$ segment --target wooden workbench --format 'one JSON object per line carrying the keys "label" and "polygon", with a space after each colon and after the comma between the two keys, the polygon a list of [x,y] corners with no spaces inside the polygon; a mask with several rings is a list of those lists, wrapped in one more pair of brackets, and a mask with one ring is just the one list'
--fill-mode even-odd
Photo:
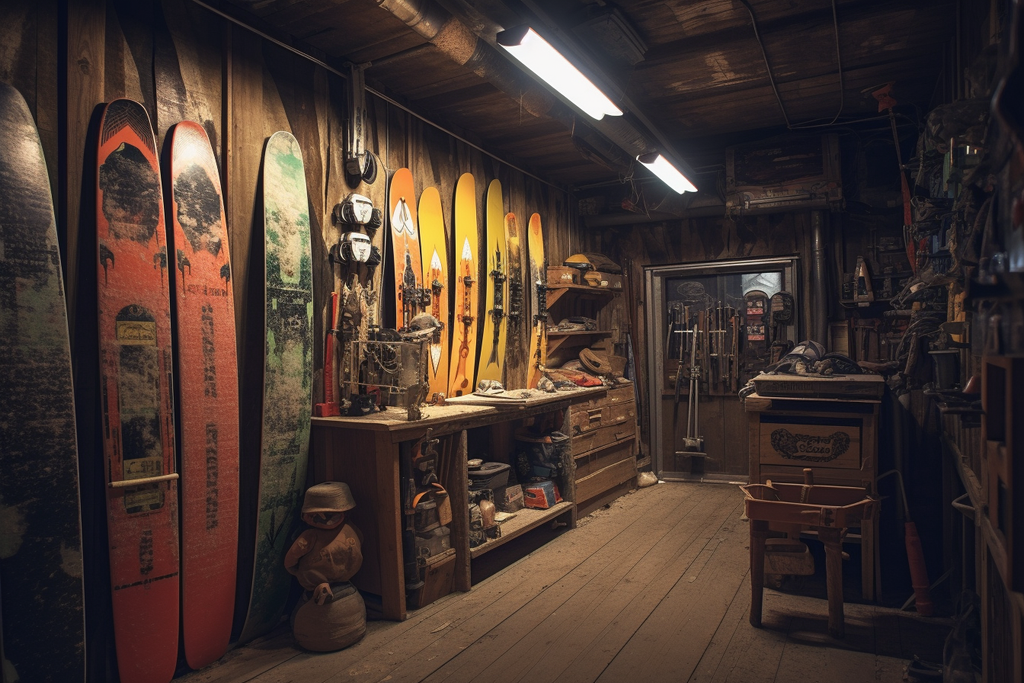
{"label": "wooden workbench", "polygon": [[511,405],[490,406],[453,404],[423,407],[421,420],[409,421],[405,410],[393,408],[363,417],[312,418],[312,468],[315,481],[344,481],[350,486],[357,505],[347,516],[364,534],[362,567],[352,581],[361,590],[381,596],[384,618],[402,621],[406,616],[406,600],[402,548],[402,508],[399,466],[401,449],[409,448],[431,429],[431,438],[442,438],[442,448],[454,449],[455,470],[444,484],[449,492],[453,513],[450,542],[456,550],[455,590],[470,589],[470,559],[558,517],[567,517],[570,525],[575,525],[575,493],[571,471],[562,494],[564,502],[549,510],[522,509],[502,530],[502,536],[470,551],[468,539],[467,452],[467,430],[493,425],[494,438],[510,439],[513,422],[546,413],[561,412],[566,415],[570,403],[606,395],[607,387],[594,387],[539,395]]}
{"label": "wooden workbench", "polygon": [[[880,399],[799,398],[795,397],[762,397],[755,393],[748,396],[743,404],[748,415],[749,437],[749,479],[751,483],[779,482],[800,483],[803,479],[803,468],[813,468],[815,481],[821,484],[863,487],[870,494],[876,494],[878,426]],[[880,564],[878,556],[878,514],[873,521],[860,529],[862,560],[862,594],[865,600],[873,600],[880,585]],[[880,383],[882,377],[870,376]]]}

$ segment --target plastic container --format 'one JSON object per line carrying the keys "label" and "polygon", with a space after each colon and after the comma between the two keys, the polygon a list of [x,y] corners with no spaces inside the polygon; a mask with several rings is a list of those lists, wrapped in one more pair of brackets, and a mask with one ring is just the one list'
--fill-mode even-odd
{"label": "plastic container", "polygon": [[475,490],[484,489],[493,489],[507,485],[510,469],[510,465],[499,462],[484,462],[480,469],[469,470],[470,488]]}

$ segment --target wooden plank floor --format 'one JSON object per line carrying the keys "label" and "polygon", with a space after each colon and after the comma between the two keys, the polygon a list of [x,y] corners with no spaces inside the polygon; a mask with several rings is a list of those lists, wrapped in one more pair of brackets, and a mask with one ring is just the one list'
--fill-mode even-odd
{"label": "wooden plank floor", "polygon": [[[733,485],[666,483],[631,493],[580,522],[579,528],[556,535],[546,529],[530,533],[553,535],[552,540],[480,582],[469,593],[455,593],[411,614],[406,622],[370,622],[365,639],[338,653],[314,654],[296,649],[286,627],[263,639],[235,649],[211,667],[179,678],[186,683],[236,683],[447,682],[616,683],[622,681],[667,682],[817,682],[902,681],[905,663],[916,654],[936,662],[947,625],[871,605],[846,604],[846,638],[840,642],[827,636],[827,606],[824,600],[766,590],[762,630],[749,626],[748,526],[741,518],[743,494]],[[474,563],[494,558],[494,551]]]}

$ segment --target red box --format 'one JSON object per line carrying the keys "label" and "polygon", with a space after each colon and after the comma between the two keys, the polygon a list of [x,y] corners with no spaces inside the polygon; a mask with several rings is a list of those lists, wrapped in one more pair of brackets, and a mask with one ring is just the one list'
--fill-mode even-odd
{"label": "red box", "polygon": [[557,485],[551,480],[529,482],[523,486],[525,506],[529,508],[542,509],[547,509],[562,501]]}

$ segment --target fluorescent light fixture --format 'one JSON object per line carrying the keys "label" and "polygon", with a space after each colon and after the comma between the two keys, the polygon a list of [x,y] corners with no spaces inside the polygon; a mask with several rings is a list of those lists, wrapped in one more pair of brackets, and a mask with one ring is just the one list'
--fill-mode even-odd
{"label": "fluorescent light fixture", "polygon": [[616,116],[622,115],[622,111],[573,65],[531,28],[525,26],[503,31],[497,34],[496,42],[504,48],[514,57],[555,90],[592,118],[600,121],[605,115]]}
{"label": "fluorescent light fixture", "polygon": [[658,152],[637,155],[637,160],[645,166],[672,189],[681,194],[687,192],[697,192],[697,188],[678,170]]}

